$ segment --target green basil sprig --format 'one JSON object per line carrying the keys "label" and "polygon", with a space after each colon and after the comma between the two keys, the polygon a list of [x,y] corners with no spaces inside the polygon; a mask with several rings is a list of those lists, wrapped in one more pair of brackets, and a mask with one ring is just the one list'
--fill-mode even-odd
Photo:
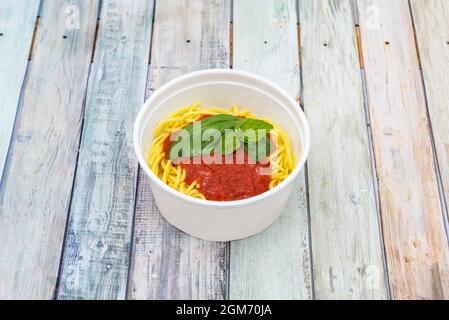
{"label": "green basil sprig", "polygon": [[[274,128],[272,125],[262,120],[236,117],[231,115],[222,114],[211,116],[182,128],[182,133],[177,135],[170,145],[169,151],[170,159],[175,160],[180,158],[193,157],[203,155],[209,155],[213,150],[217,149],[221,154],[226,155],[231,154],[237,150],[243,145],[244,149],[254,161],[259,162],[270,154],[270,139],[267,133]],[[264,134],[259,137],[258,134],[259,130],[264,130]],[[182,154],[182,150],[188,150],[188,154]],[[178,152],[171,152],[175,146]],[[208,139],[203,139],[205,134]],[[201,142],[195,144],[195,140]],[[259,145],[263,147],[259,149]]]}

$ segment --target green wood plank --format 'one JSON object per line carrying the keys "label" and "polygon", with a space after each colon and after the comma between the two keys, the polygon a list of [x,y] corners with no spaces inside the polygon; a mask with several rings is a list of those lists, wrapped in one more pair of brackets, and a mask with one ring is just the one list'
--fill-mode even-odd
{"label": "green wood plank", "polygon": [[301,30],[304,91],[304,108],[311,127],[312,146],[308,164],[308,172],[314,278],[317,299],[382,299],[387,297],[381,248],[381,242],[370,158],[369,140],[366,125],[361,77],[356,40],[355,27],[350,0],[300,0],[299,5]]}
{"label": "green wood plank", "polygon": [[[230,256],[230,299],[308,299],[312,298],[311,269],[309,256],[308,223],[304,173],[301,173],[290,202],[286,210],[277,222],[262,233],[253,237],[231,243]],[[294,0],[274,0],[266,1],[262,4],[256,0],[234,0],[233,65],[235,69],[252,72],[268,78],[283,87],[294,97],[299,96],[300,82],[296,4]]]}
{"label": "green wood plank", "polygon": [[22,86],[28,63],[28,54],[30,49],[35,23],[39,8],[40,0],[22,0],[12,1],[0,1],[0,50],[1,54],[0,69],[0,166],[0,182],[9,148],[11,136],[13,129]]}
{"label": "green wood plank", "polygon": [[83,103],[90,64],[99,1],[72,0],[70,4],[76,6],[79,16],[79,28],[67,28],[73,26],[67,23],[67,8],[69,4],[65,1],[47,1],[43,4],[33,57],[29,70],[28,79],[23,90],[23,106],[18,118],[16,132],[12,140],[12,148],[0,192],[0,299],[48,299],[53,297],[57,276],[79,143]]}
{"label": "green wood plank", "polygon": [[[167,223],[156,208],[147,178],[142,171],[139,177],[134,238],[133,243],[133,253],[128,294],[130,299],[222,299],[226,297],[227,277],[227,243],[208,242],[192,238]],[[208,68],[229,67],[230,40],[229,42],[230,9],[231,1],[215,0],[157,0],[156,7],[150,76],[148,88],[150,93],[171,79],[191,71]]]}
{"label": "green wood plank", "polygon": [[88,87],[84,124],[65,248],[58,299],[125,299],[136,184],[138,168],[133,149],[132,136],[134,120],[138,110],[144,102],[152,23],[153,1],[141,0],[128,1],[114,0],[104,0],[102,6],[98,38],[93,67]]}

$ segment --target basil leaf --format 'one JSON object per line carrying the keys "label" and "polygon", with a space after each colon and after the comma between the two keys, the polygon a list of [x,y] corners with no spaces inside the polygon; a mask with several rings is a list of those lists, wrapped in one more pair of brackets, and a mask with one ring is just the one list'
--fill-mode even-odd
{"label": "basil leaf", "polygon": [[250,129],[251,129],[257,132],[259,130],[264,130],[269,131],[273,129],[272,125],[262,120],[245,118],[240,118],[238,124],[240,128],[244,131]]}
{"label": "basil leaf", "polygon": [[231,154],[240,148],[241,144],[241,136],[238,129],[234,130],[226,130],[225,134],[221,137],[221,147],[220,152],[222,155],[226,155]]}
{"label": "basil leaf", "polygon": [[209,155],[217,149],[219,150],[220,148],[219,144],[221,143],[222,135],[223,134],[219,131],[214,129],[209,128],[209,129],[204,130],[202,134],[202,138],[203,140],[201,146],[201,155]]}
{"label": "basil leaf", "polygon": [[[218,135],[223,135],[226,129],[233,129],[237,124],[239,118],[231,115],[224,114],[220,114],[205,118],[200,121],[190,124],[181,129],[181,131],[170,145],[169,152],[169,157],[171,160],[175,160],[179,158],[188,158],[206,154],[210,154],[214,146],[218,143],[219,140],[215,139],[216,143],[213,143],[212,138],[203,142],[203,133],[210,128],[216,130]],[[200,143],[194,144],[195,139],[199,139]],[[171,152],[176,147],[177,152]]]}
{"label": "basil leaf", "polygon": [[259,140],[257,141],[252,140],[244,143],[244,147],[245,151],[252,160],[256,162],[260,162],[270,155],[271,151],[271,144],[270,139],[268,135],[263,135],[265,136],[261,136]]}
{"label": "basil leaf", "polygon": [[202,126],[204,129],[211,128],[215,128],[219,130],[223,129],[223,130],[227,129],[232,128],[238,123],[239,118],[236,117],[231,115],[225,114],[217,114],[219,115],[215,115],[207,117],[202,120],[201,121]]}
{"label": "basil leaf", "polygon": [[264,121],[256,119],[241,119],[239,126],[244,132],[243,138],[245,143],[256,143],[262,138],[266,136],[269,131],[273,129],[272,125]]}
{"label": "basil leaf", "polygon": [[[270,141],[266,134],[274,127],[272,125],[262,120],[255,119],[241,118],[226,114],[219,114],[204,118],[181,129],[178,135],[170,145],[169,152],[169,156],[171,160],[175,160],[179,158],[186,158],[211,154],[216,148],[224,155],[230,154],[238,150],[244,141],[245,149],[253,154],[251,158],[257,162],[269,155],[270,149],[269,145]],[[258,150],[257,144],[261,142],[263,146],[268,144],[268,148],[261,148],[262,150]],[[225,132],[231,130],[232,137],[225,138]],[[265,136],[265,141],[258,141],[264,138]]]}

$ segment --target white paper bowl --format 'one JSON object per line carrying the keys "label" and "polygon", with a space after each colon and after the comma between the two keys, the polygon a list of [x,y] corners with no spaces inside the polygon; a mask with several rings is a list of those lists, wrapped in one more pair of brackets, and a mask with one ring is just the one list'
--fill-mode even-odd
{"label": "white paper bowl", "polygon": [[[192,236],[207,240],[220,241],[228,241],[244,238],[261,232],[275,221],[284,210],[293,188],[295,178],[303,167],[309,152],[310,138],[308,123],[298,104],[291,96],[278,86],[256,75],[233,70],[215,69],[191,73],[172,80],[153,93],[143,106],[137,117],[134,130],[134,147],[139,162],[149,179],[155,201],[162,214],[168,222]],[[241,108],[248,109],[259,117],[269,117],[283,128],[290,137],[298,160],[295,168],[288,178],[276,187],[262,194],[243,200],[222,202],[218,201],[206,201],[190,197],[173,189],[161,181],[150,169],[147,162],[155,126],[172,112],[197,102],[202,102],[204,107],[228,108],[235,104]]]}

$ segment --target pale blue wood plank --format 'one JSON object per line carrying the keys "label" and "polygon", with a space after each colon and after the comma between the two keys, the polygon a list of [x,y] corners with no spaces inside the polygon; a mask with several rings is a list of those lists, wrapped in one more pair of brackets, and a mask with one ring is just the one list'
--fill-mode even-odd
{"label": "pale blue wood plank", "polygon": [[[437,174],[436,160],[431,135],[431,129],[438,134],[436,123],[430,128],[428,115],[435,116],[433,106],[433,92],[427,78],[424,87],[415,38],[421,40],[419,16],[416,17],[416,34],[410,9],[410,4],[415,7],[416,2],[379,0],[358,0],[357,5],[360,24],[361,43],[364,54],[364,69],[366,78],[367,104],[369,112],[378,180],[380,205],[386,258],[392,299],[449,299],[449,254],[447,224],[444,218],[443,198],[439,190],[441,186]],[[442,48],[446,53],[439,52],[445,61],[447,56],[447,39],[444,34],[439,40],[435,29],[427,35],[437,48]],[[430,5],[422,9],[430,18],[427,23],[429,27],[442,18],[434,14]],[[424,68],[427,72],[426,44],[418,42]],[[444,72],[446,63],[438,63],[438,55],[432,55],[432,59],[439,71]],[[449,9],[439,6],[437,1],[426,1],[442,11]],[[448,121],[443,113],[437,116]],[[447,90],[447,83],[439,89]],[[436,81],[444,83],[444,78]],[[438,28],[445,28],[442,23]],[[426,100],[426,87],[428,95]]]}
{"label": "pale blue wood plank", "polygon": [[301,0],[299,3],[304,93],[303,98],[304,107],[311,129],[311,150],[308,162],[308,180],[315,293],[317,299],[385,299],[387,295],[381,247],[380,230],[370,157],[369,141],[366,125],[360,67],[358,57],[356,32],[350,0]]}
{"label": "pale blue wood plank", "polygon": [[[309,247],[306,193],[304,172],[298,180],[288,206],[278,221],[262,233],[253,237],[231,243],[230,256],[230,299],[312,299],[312,283]],[[234,38],[233,65],[235,69],[253,72],[266,77],[284,88],[294,97],[299,96],[300,81],[296,4],[294,0],[275,0],[265,1],[262,6],[258,0],[234,0]]]}
{"label": "pale blue wood plank", "polygon": [[[33,56],[23,94],[23,106],[19,115],[7,165],[0,191],[0,299],[53,299],[59,265],[79,142],[83,103],[89,70],[98,10],[98,1],[71,0],[71,2],[51,0],[43,3]],[[79,25],[66,24],[70,12],[78,12]]]}
{"label": "pale blue wood plank", "polygon": [[[449,91],[447,88],[449,81],[449,1],[445,0],[436,0],[432,1],[422,0],[410,0],[416,30],[417,44],[424,78],[427,101],[438,162],[438,167],[441,175],[443,195],[440,197],[446,201],[446,206],[449,207]],[[448,208],[446,208],[446,214],[449,214]]]}
{"label": "pale blue wood plank", "polygon": [[153,1],[141,0],[128,1],[114,0],[105,0],[102,4],[99,32],[94,62],[89,81],[83,132],[63,260],[58,298],[63,299],[125,299],[128,265],[138,166],[133,152],[132,141],[133,126],[136,114],[144,101],[148,64],[153,8]]}
{"label": "pale blue wood plank", "polygon": [[0,183],[8,152],[11,136],[13,129],[22,86],[28,63],[28,54],[30,49],[35,23],[39,8],[40,0],[5,0],[0,2],[0,110]]}
{"label": "pale blue wood plank", "polygon": [[[137,198],[135,228],[133,243],[134,247],[128,296],[131,299],[223,299],[227,297],[227,258],[228,252],[226,243],[205,241],[193,238],[167,223],[155,205],[150,189],[148,177],[141,171]],[[205,68],[229,68],[230,46],[230,25],[231,1],[215,0],[157,0],[156,7],[151,66],[148,89],[148,94],[170,80],[185,73]]]}

